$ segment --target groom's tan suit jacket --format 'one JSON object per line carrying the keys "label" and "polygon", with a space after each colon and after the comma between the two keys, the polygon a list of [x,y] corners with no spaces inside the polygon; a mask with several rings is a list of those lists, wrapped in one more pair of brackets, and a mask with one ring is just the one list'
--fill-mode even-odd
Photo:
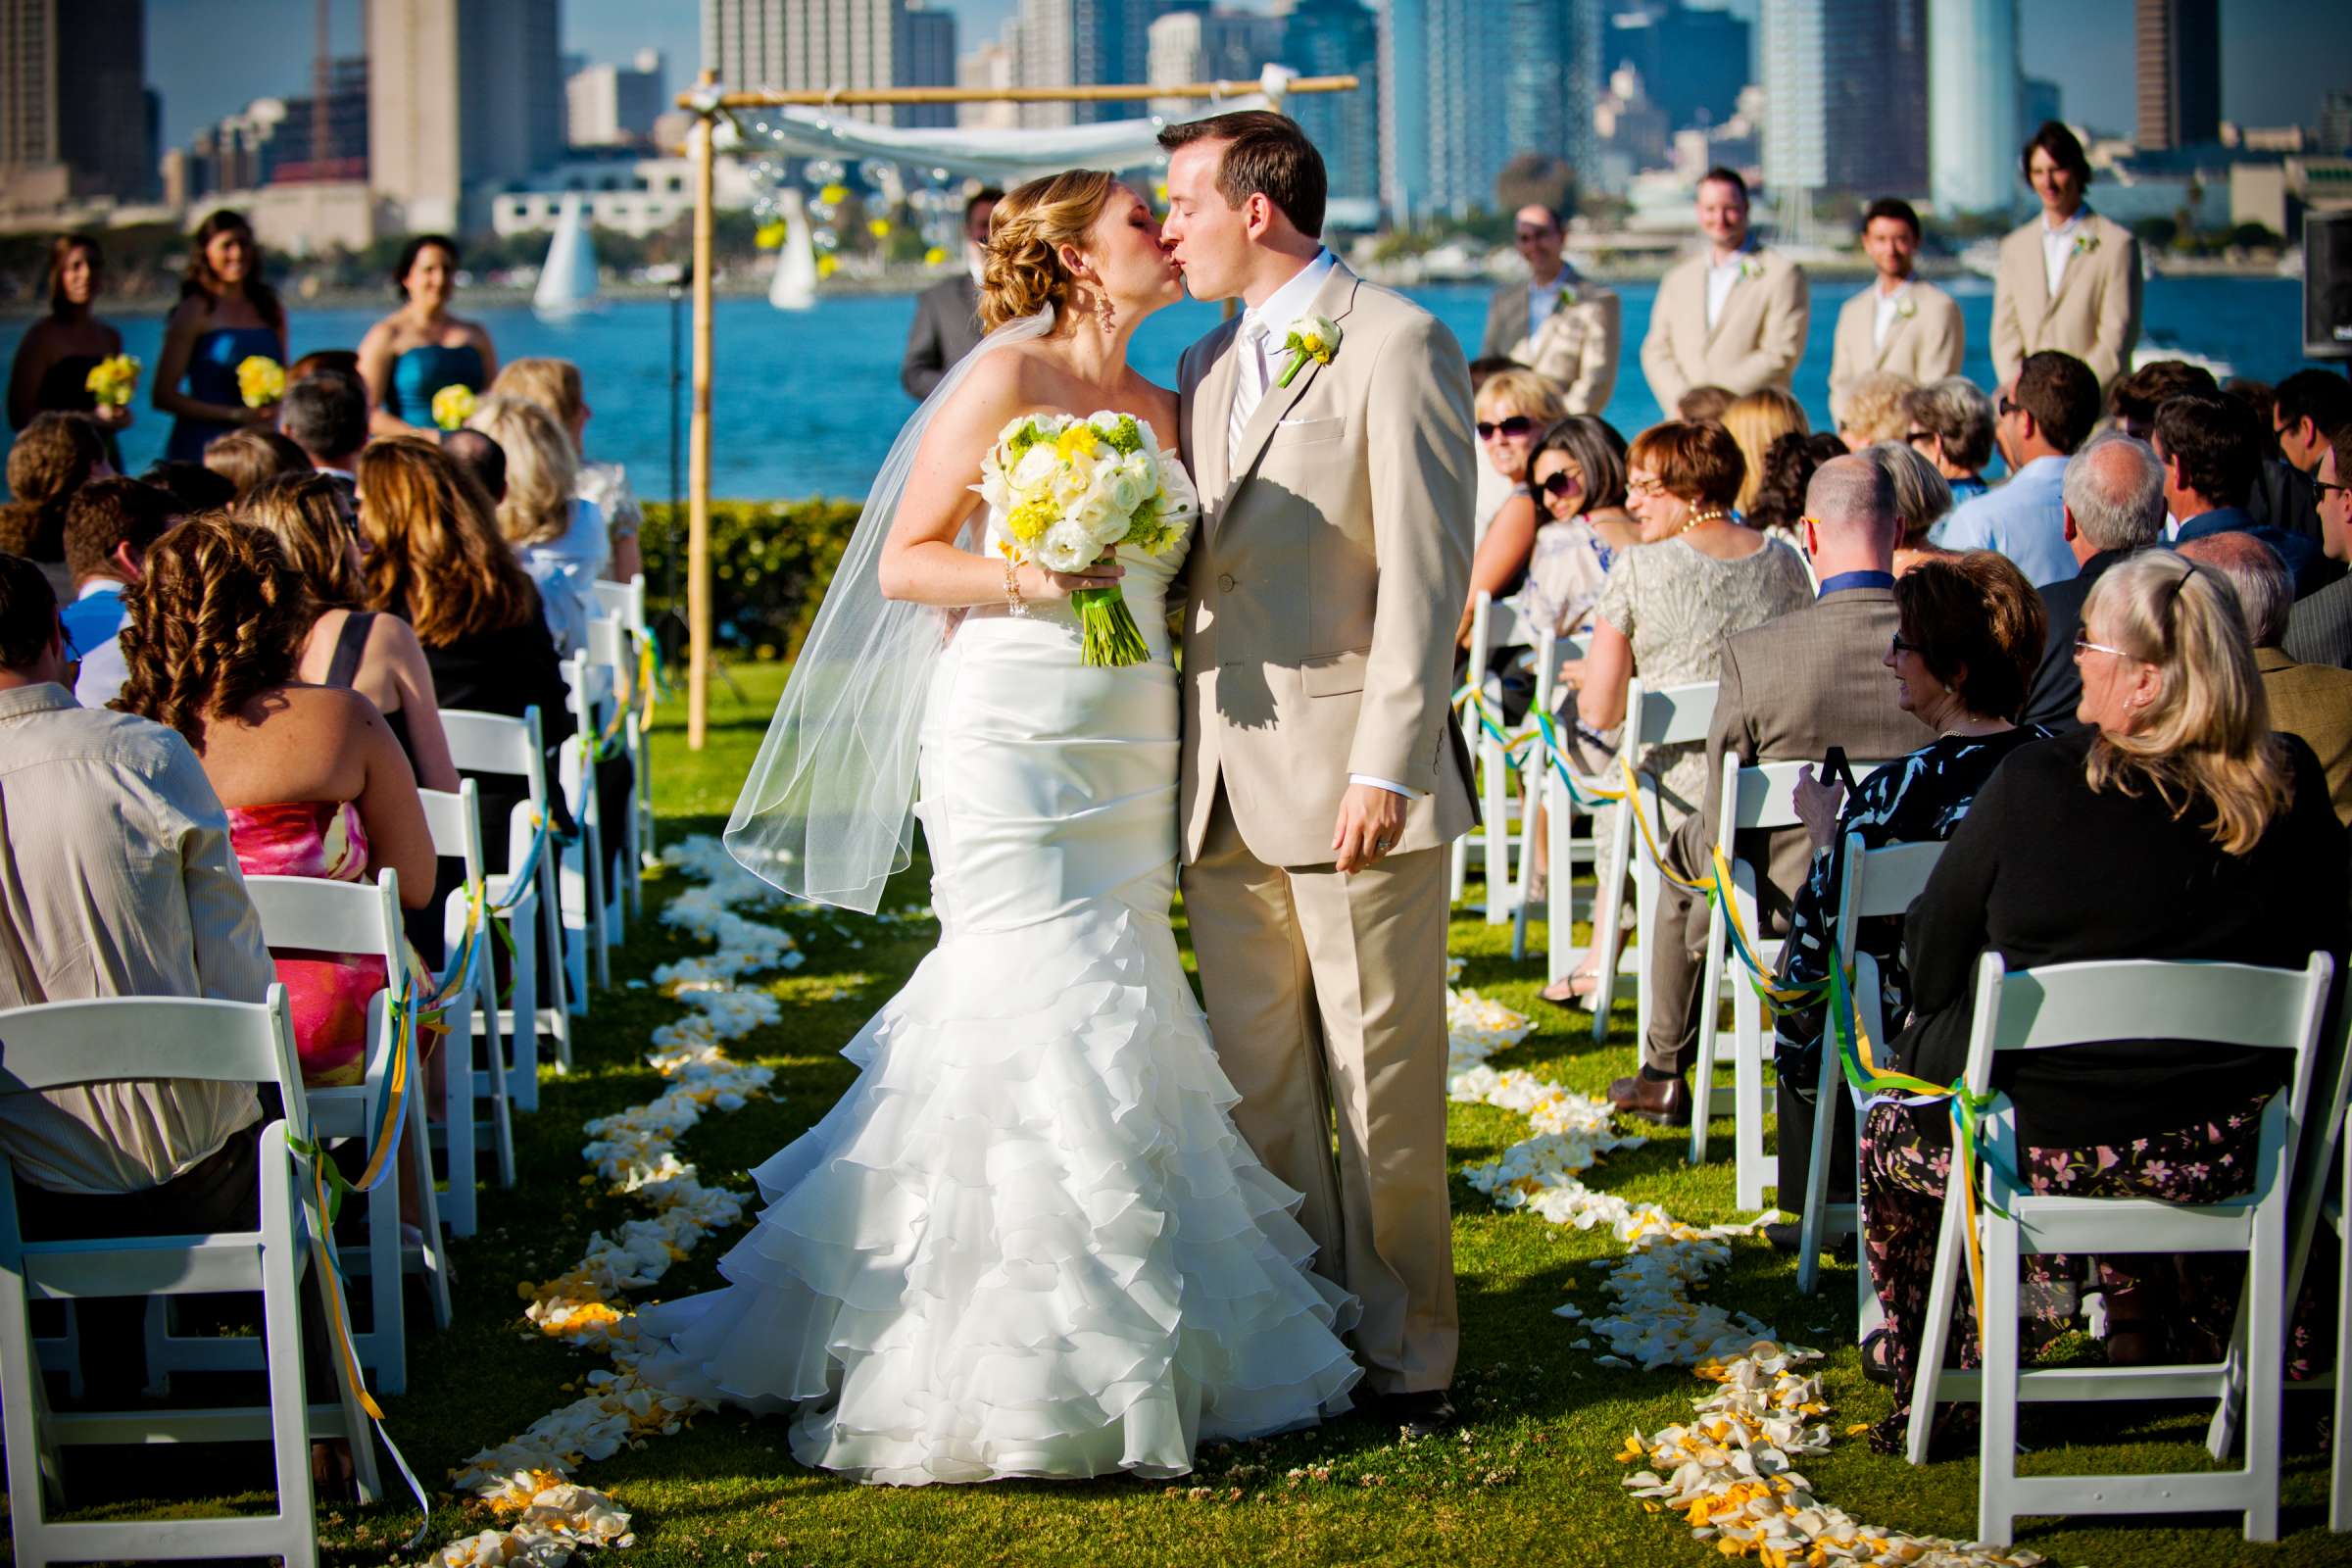
{"label": "groom's tan suit jacket", "polygon": [[[1351,774],[1381,778],[1416,791],[1396,853],[1433,848],[1466,832],[1475,820],[1468,753],[1449,708],[1454,629],[1467,594],[1474,489],[1467,364],[1445,326],[1413,304],[1336,266],[1308,309],[1336,322],[1342,336],[1329,366],[1307,360],[1286,387],[1270,385],[1229,459],[1228,425],[1236,382],[1238,316],[1190,348],[1180,366],[1182,452],[1200,493],[1203,516],[1187,565],[1181,813],[1186,860],[1199,858],[1220,781],[1246,845],[1266,865],[1298,866],[1332,862],[1331,835]],[[1276,381],[1287,358],[1268,343]]]}

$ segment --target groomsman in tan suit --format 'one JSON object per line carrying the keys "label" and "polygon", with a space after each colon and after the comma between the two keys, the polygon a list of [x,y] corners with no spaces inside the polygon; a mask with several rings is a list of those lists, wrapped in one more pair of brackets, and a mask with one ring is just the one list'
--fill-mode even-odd
{"label": "groomsman in tan suit", "polygon": [[1198,299],[1240,299],[1248,308],[1185,352],[1180,369],[1182,450],[1203,503],[1187,568],[1180,816],[1186,906],[1219,1061],[1241,1096],[1235,1123],[1271,1174],[1304,1196],[1298,1218],[1318,1245],[1317,1267],[1360,1299],[1353,1343],[1384,1421],[1427,1433],[1448,1424],[1457,1337],[1445,1141],[1446,844],[1474,823],[1468,756],[1449,705],[1453,631],[1468,581],[1473,469],[1469,369],[1449,331],[1400,295],[1359,280],[1318,243],[1327,188],[1320,155],[1289,120],[1250,111],[1167,127],[1167,240]]}
{"label": "groomsman in tan suit", "polygon": [[2027,356],[2041,351],[2064,352],[2085,363],[2104,389],[2129,368],[2141,324],[2141,260],[2137,240],[2127,228],[2088,210],[2083,198],[2092,173],[2081,143],[2063,123],[2048,121],[2026,145],[2022,159],[2025,174],[2042,203],[2042,215],[2005,236],[1999,250],[1992,327],[1992,358],[1999,384],[2009,386]]}
{"label": "groomsman in tan suit", "polygon": [[1960,308],[1945,291],[1912,276],[1921,235],[1920,221],[1914,208],[1899,199],[1881,199],[1868,207],[1862,228],[1862,243],[1878,273],[1873,285],[1846,301],[1837,319],[1829,384],[1832,413],[1842,423],[1846,393],[1860,377],[1875,370],[1895,373],[1916,385],[1928,385],[1958,372],[1964,355],[1965,333]]}
{"label": "groomsman in tan suit", "polygon": [[1613,288],[1579,277],[1562,257],[1564,230],[1560,217],[1549,207],[1538,204],[1520,208],[1515,220],[1515,244],[1530,270],[1529,280],[1502,285],[1493,296],[1480,354],[1482,358],[1507,357],[1558,382],[1567,413],[1600,415],[1608,404],[1617,378],[1621,336],[1621,300]]}
{"label": "groomsman in tan suit", "polygon": [[1661,409],[1674,410],[1684,392],[1693,385],[1719,385],[1738,397],[1767,386],[1788,389],[1806,343],[1810,297],[1803,271],[1777,252],[1754,244],[1748,228],[1749,199],[1745,182],[1736,171],[1718,167],[1701,177],[1696,212],[1706,248],[1676,266],[1661,281],[1641,360],[1652,393]]}

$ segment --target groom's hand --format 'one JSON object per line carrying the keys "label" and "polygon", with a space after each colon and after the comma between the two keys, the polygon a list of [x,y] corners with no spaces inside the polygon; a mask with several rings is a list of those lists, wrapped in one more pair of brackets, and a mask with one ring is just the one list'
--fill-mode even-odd
{"label": "groom's hand", "polygon": [[1394,851],[1402,833],[1407,803],[1404,797],[1376,785],[1351,783],[1344,796],[1332,842],[1337,869],[1346,873],[1369,867]]}

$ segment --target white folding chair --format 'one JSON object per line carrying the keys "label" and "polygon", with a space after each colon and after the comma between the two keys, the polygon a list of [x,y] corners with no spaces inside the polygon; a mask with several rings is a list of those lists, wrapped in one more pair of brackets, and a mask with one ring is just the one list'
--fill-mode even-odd
{"label": "white folding chair", "polygon": [[[2281,1052],[2286,1088],[2266,1106],[2248,1194],[2223,1202],[2194,1206],[2145,1199],[2038,1196],[2024,1188],[2014,1104],[1996,1094],[1981,1126],[1982,1187],[1974,1222],[1984,1279],[1976,1305],[1984,1349],[1981,1373],[1942,1366],[1968,1248],[1968,1194],[1955,1158],[1937,1247],[1910,1415],[1908,1453],[1923,1463],[1938,1400],[1981,1400],[1980,1541],[2006,1545],[2019,1516],[2194,1511],[2242,1513],[2247,1541],[2277,1539],[2290,1165],[2303,1119],[2332,963],[2318,953],[2300,972],[2209,962],[2114,961],[2075,963],[2008,973],[1997,953],[1981,957],[1965,1084],[1978,1097],[1988,1093],[1995,1059],[2001,1054],[2121,1039],[2153,1038]],[[2020,1370],[2019,1275],[2023,1255],[2042,1253],[2243,1252],[2248,1279],[2242,1340],[2221,1363]],[[2015,1468],[2019,1402],[2225,1398],[2237,1379],[2245,1390],[2244,1461],[2239,1470],[2127,1476],[2019,1476]]]}
{"label": "white folding chair", "polygon": [[[1923,890],[1944,847],[1943,841],[1892,845],[1867,851],[1859,833],[1846,835],[1833,955],[1852,958],[1856,967],[1850,992],[1862,1027],[1880,1051],[1886,1045],[1878,963],[1867,955],[1854,956],[1860,920],[1902,915]],[[1863,1106],[1851,1097],[1838,1064],[1834,1020],[1825,1004],[1814,1130],[1801,1211],[1797,1287],[1810,1296],[1818,1283],[1820,1250],[1830,1232],[1855,1235],[1858,1296],[1866,1298],[1872,1291],[1866,1247],[1860,1246],[1859,1202],[1830,1204],[1826,1195],[1835,1125],[1833,1096],[1847,1098],[1854,1105],[1858,1182],[1858,1132]]]}
{"label": "white folding chair", "polygon": [[[114,1080],[163,1078],[273,1085],[286,1114],[262,1128],[258,1147],[259,1223],[251,1232],[27,1242],[21,1235],[13,1164],[0,1153],[0,1427],[4,1432],[13,1545],[20,1563],[279,1557],[291,1568],[310,1568],[318,1562],[310,1448],[314,1437],[348,1440],[363,1501],[377,1501],[380,1490],[369,1425],[337,1358],[338,1402],[308,1402],[298,1296],[306,1269],[329,1321],[343,1313],[332,1276],[313,1265],[313,1222],[289,1141],[311,1139],[285,992],[273,983],[264,1003],[117,998],[59,1003],[12,1010],[0,1020],[0,1095]],[[53,1413],[35,1361],[27,1309],[32,1301],[256,1291],[263,1299],[267,1406]],[[56,1522],[49,1507],[62,1484],[62,1448],[74,1446],[260,1441],[272,1444],[275,1507],[260,1516]]]}
{"label": "white folding chair", "polygon": [[[1660,877],[1646,850],[1638,845],[1637,812],[1663,848],[1664,833],[1655,773],[1639,769],[1639,760],[1652,747],[1704,742],[1710,727],[1718,687],[1716,682],[1691,683],[1650,690],[1637,677],[1629,682],[1626,724],[1621,735],[1621,760],[1636,764],[1636,791],[1616,803],[1614,827],[1605,863],[1599,869],[1592,924],[1597,976],[1592,1002],[1592,1039],[1605,1040],[1619,975],[1630,972],[1636,984],[1638,1040],[1646,1037],[1652,1008],[1648,962],[1658,941]],[[1636,902],[1636,950],[1626,951],[1620,928],[1623,892],[1630,869]],[[1618,766],[1609,786],[1622,791],[1626,768]]]}
{"label": "white folding chair", "polygon": [[[626,624],[616,617],[600,614],[589,619],[584,653],[589,662],[603,672],[602,682],[612,692],[612,715],[605,721],[623,757],[629,758],[633,775],[638,766],[638,745],[629,739],[639,721],[636,710],[638,668]],[[608,849],[599,875],[617,875],[618,885],[605,888],[608,946],[625,939],[627,918],[639,910],[642,897],[642,868],[638,816],[634,807],[635,779],[632,775],[632,805],[617,823],[599,819],[601,836]]]}
{"label": "white folding chair", "polygon": [[449,996],[446,1020],[451,1029],[445,1085],[443,1140],[449,1152],[450,1192],[445,1205],[454,1237],[470,1237],[477,1227],[475,1152],[486,1142],[495,1157],[498,1185],[511,1188],[515,1179],[506,1054],[500,1037],[491,929],[480,837],[477,783],[467,778],[457,793],[419,789],[437,858],[460,858],[466,882],[445,900],[443,992]]}
{"label": "white folding chair", "polygon": [[[646,580],[641,572],[624,584],[599,580],[593,587],[598,613],[618,617],[638,653],[630,686],[632,710],[625,732],[634,773],[633,785],[636,840],[639,851],[638,872],[658,863],[650,763],[650,737],[645,720],[650,714],[651,687],[659,652],[646,612]],[[642,906],[642,876],[633,874],[629,886],[631,914],[640,913]]]}
{"label": "white folding chair", "polygon": [[[542,1031],[555,1039],[559,1071],[568,1070],[571,1056],[571,1026],[562,956],[564,950],[552,833],[543,826],[552,820],[538,710],[532,706],[521,717],[444,708],[441,718],[455,766],[463,772],[523,778],[527,798],[513,809],[507,826],[509,870],[486,877],[489,900],[511,935],[512,986],[508,1004],[499,1011],[499,1026],[510,1053],[509,1097],[514,1109],[529,1113],[539,1107],[538,1038]],[[537,924],[551,958],[543,985],[533,925]]]}
{"label": "white folding chair", "polygon": [[[1523,786],[1533,776],[1514,764],[1503,744],[1470,713],[1465,716],[1482,805],[1482,821],[1477,833],[1483,848],[1485,886],[1483,912],[1489,926],[1510,922],[1518,885],[1510,871],[1515,830],[1522,825],[1512,819],[1510,783],[1515,772],[1522,774],[1519,806],[1532,839],[1534,801]],[[1494,654],[1508,648],[1532,648],[1538,673],[1539,701],[1545,700],[1556,665],[1551,628],[1523,615],[1514,600],[1497,601],[1482,590],[1474,602],[1465,679],[1479,690],[1499,722],[1500,681],[1488,673]],[[1455,840],[1456,881],[1465,885],[1469,839]]]}
{"label": "white folding chair", "polygon": [[2340,1146],[2344,1151],[2341,1181],[2325,1215],[2335,1236],[2338,1259],[2337,1302],[2333,1411],[2330,1424],[2331,1461],[2329,1527],[2332,1532],[2352,1532],[2352,1310],[2344,1304],[2352,1301],[2352,1228],[2347,1227],[2347,1216],[2352,1216],[2352,1113],[2338,1119]]}
{"label": "white folding chair", "polygon": [[[1573,887],[1575,852],[1582,850],[1589,860],[1592,856],[1592,838],[1574,836],[1575,808],[1540,739],[1530,741],[1521,763],[1522,791],[1517,879],[1513,902],[1513,962],[1525,960],[1536,866],[1544,866],[1547,980],[1567,972],[1577,907]],[[1562,701],[1557,675],[1561,662],[1586,657],[1586,644],[1574,637],[1553,637],[1548,650],[1538,652],[1537,682],[1531,713],[1551,711]],[[1549,823],[1541,857],[1536,842],[1539,824]],[[1572,727],[1572,720],[1554,716],[1554,735]]]}
{"label": "white folding chair", "polygon": [[566,938],[567,998],[576,1016],[588,1015],[590,987],[610,988],[611,979],[608,948],[611,938],[606,910],[605,878],[608,862],[595,764],[602,737],[601,724],[613,706],[609,669],[591,662],[583,649],[562,664],[576,733],[561,748],[558,786],[563,790],[578,831],[575,840],[564,846],[558,864],[562,916]]}
{"label": "white folding chair", "polygon": [[[423,1277],[436,1329],[448,1329],[452,1316],[448,1265],[431,1162],[425,1088],[416,1029],[392,1029],[389,1004],[402,988],[407,957],[395,872],[387,866],[368,885],[317,878],[250,875],[244,881],[271,952],[311,951],[377,956],[385,962],[389,987],[369,1001],[367,1069],[363,1084],[349,1087],[313,1086],[304,1091],[312,1122],[321,1138],[357,1138],[366,1146],[378,1137],[396,1073],[404,1072],[410,1086],[400,1158],[414,1169],[418,1190],[420,1241],[408,1243],[402,1233],[397,1173],[388,1174],[367,1200],[367,1250],[353,1257],[348,1273],[368,1276],[371,1322],[352,1337],[361,1364],[376,1374],[378,1392],[393,1396],[406,1391],[404,1278],[412,1272]],[[152,1313],[149,1326],[149,1357],[179,1370],[250,1365],[251,1342],[163,1337]],[[448,1125],[453,1161],[472,1158],[472,1120],[465,1115]]]}

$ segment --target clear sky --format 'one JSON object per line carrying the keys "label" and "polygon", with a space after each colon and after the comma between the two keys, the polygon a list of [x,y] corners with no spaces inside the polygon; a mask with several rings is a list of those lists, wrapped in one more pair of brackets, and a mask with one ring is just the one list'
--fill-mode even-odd
{"label": "clear sky", "polygon": [[[310,77],[313,0],[147,0],[149,80],[163,92],[165,144],[183,146],[198,127],[238,110],[255,97],[304,92]],[[2312,122],[2327,88],[2352,88],[2352,26],[2344,25],[2345,0],[2224,0],[2224,115],[2250,123]],[[2066,116],[2104,130],[2130,133],[2133,122],[2132,0],[2021,0],[2025,69],[2063,83]],[[564,0],[565,47],[600,61],[618,61],[649,45],[668,54],[673,81],[682,85],[699,67],[701,0]],[[961,48],[996,35],[1016,0],[943,0],[962,20]],[[360,47],[360,0],[331,0],[336,52],[357,53]],[[1262,0],[1240,0],[1248,9],[1263,9]]]}

